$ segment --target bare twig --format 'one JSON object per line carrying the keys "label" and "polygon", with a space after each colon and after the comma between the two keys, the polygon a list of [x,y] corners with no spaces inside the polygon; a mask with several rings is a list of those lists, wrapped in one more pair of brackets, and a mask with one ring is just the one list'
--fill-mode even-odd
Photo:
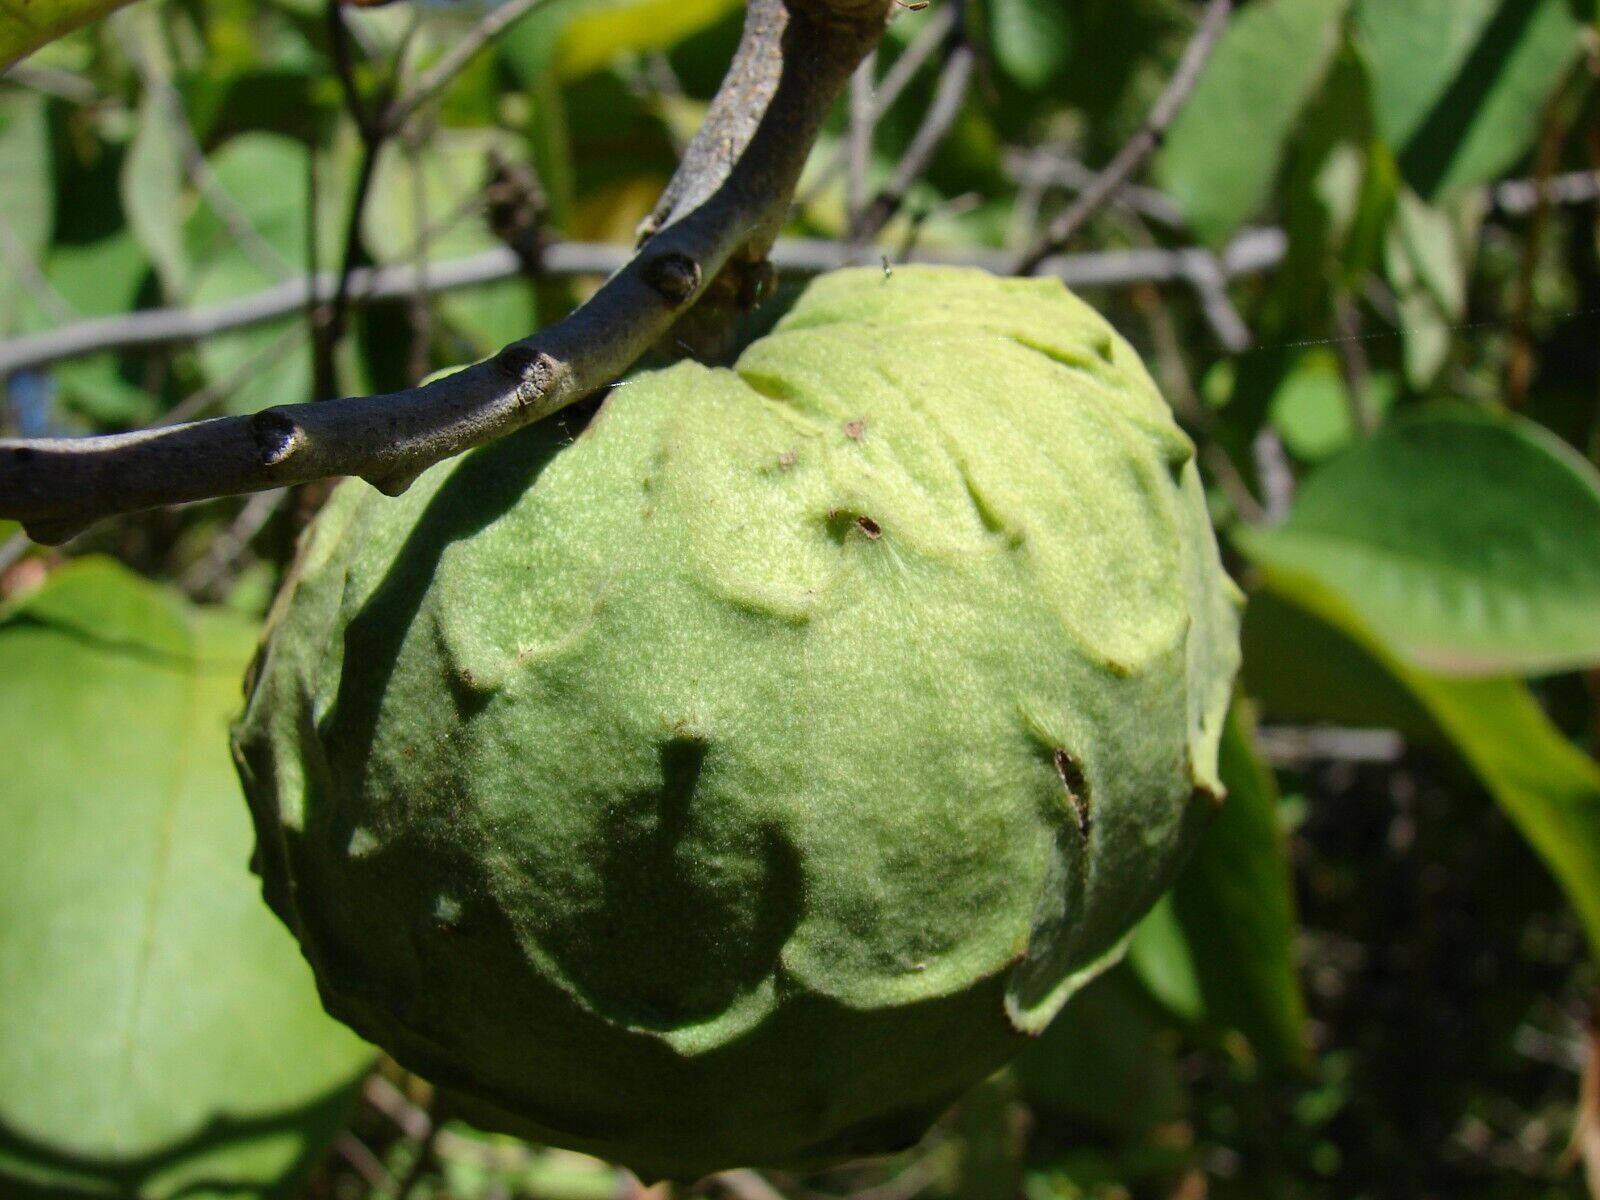
{"label": "bare twig", "polygon": [[34,297],[42,309],[54,320],[68,320],[77,315],[77,311],[48,280],[7,223],[0,223],[0,260]]}
{"label": "bare twig", "polygon": [[[919,70],[945,42],[957,19],[957,6],[953,3],[945,3],[930,15],[926,23],[899,58],[893,63],[876,88],[872,116],[874,123],[895,103]],[[809,181],[805,190],[796,200],[796,207],[804,210],[846,167],[850,150],[848,141],[841,141]]]}
{"label": "bare twig", "polygon": [[449,51],[430,67],[410,90],[391,104],[382,116],[382,122],[389,131],[396,130],[406,122],[412,114],[450,84],[489,43],[512,24],[547,0],[507,0],[507,2],[490,9],[473,28],[453,43]]}
{"label": "bare twig", "polygon": [[1050,227],[1045,235],[1017,261],[1016,273],[1031,273],[1047,255],[1066,246],[1090,218],[1108,204],[1154,152],[1192,91],[1227,23],[1233,0],[1210,0],[1197,30],[1186,47],[1174,73],[1138,132],[1126,143],[1096,180],[1082,191],[1074,203]]}
{"label": "bare twig", "polygon": [[1552,206],[1549,189],[1545,186],[1553,177],[1558,166],[1566,124],[1564,116],[1568,86],[1557,88],[1545,107],[1534,165],[1535,201],[1523,245],[1518,274],[1505,383],[1506,405],[1514,410],[1524,407],[1533,375],[1534,353],[1533,323],[1537,269]]}
{"label": "bare twig", "polygon": [[230,575],[234,567],[251,542],[290,495],[287,489],[275,489],[254,494],[246,501],[233,521],[221,534],[210,541],[204,554],[185,572],[180,585],[187,594],[197,600],[213,600],[225,588],[219,587]]}
{"label": "bare twig", "polygon": [[866,205],[867,178],[871,163],[871,149],[876,120],[874,82],[877,56],[869,54],[851,77],[849,89],[849,117],[847,137],[848,159],[846,198],[847,223],[854,224]]}
{"label": "bare twig", "polygon": [[1394,730],[1378,728],[1350,728],[1320,726],[1262,726],[1256,730],[1256,743],[1263,757],[1275,767],[1302,768],[1309,763],[1324,761],[1385,764],[1397,761],[1405,750],[1404,738]]}
{"label": "bare twig", "polygon": [[425,1109],[413,1103],[398,1087],[375,1071],[368,1075],[363,1084],[363,1097],[371,1106],[391,1119],[406,1136],[419,1140],[428,1136],[433,1128],[432,1118]]}
{"label": "bare twig", "polygon": [[261,270],[277,280],[294,274],[296,269],[263,239],[247,215],[215,176],[195,133],[183,97],[171,81],[172,67],[163,29],[154,19],[140,27],[145,34],[139,51],[132,56],[133,65],[146,95],[152,100],[157,115],[174,140],[183,161],[183,173],[221,223],[229,239]]}
{"label": "bare twig", "polygon": [[14,64],[0,73],[0,80],[52,96],[74,104],[87,105],[95,103],[102,99],[100,89],[89,79],[72,71],[28,59]]}
{"label": "bare twig", "polygon": [[1274,428],[1267,424],[1258,431],[1250,446],[1262,497],[1262,523],[1270,526],[1280,524],[1287,518],[1292,507],[1295,485],[1295,478],[1282,440]]}
{"label": "bare twig", "polygon": [[[330,272],[316,278],[300,277],[242,297],[205,308],[153,308],[110,317],[84,319],[46,332],[0,341],[0,375],[103,351],[135,349],[196,340],[268,322],[305,307],[312,300],[313,282],[318,298],[330,297],[335,282]],[[1225,279],[1258,274],[1276,267],[1285,253],[1286,238],[1278,228],[1263,227],[1246,230],[1218,255],[1190,249],[1146,249],[1057,255],[1043,261],[1035,273],[1054,276],[1075,287],[1117,287],[1143,283],[1192,283],[1202,258],[1218,263]],[[463,257],[429,262],[426,281],[434,293],[481,285],[517,275],[520,261],[510,249],[499,247]],[[608,276],[626,265],[631,255],[625,247],[604,243],[556,242],[542,247],[539,266],[545,276]],[[817,239],[782,239],[771,246],[770,261],[781,271],[807,275],[835,269],[851,261],[851,249],[839,242]],[[407,296],[418,286],[415,264],[356,269],[351,275],[351,302],[370,302]],[[946,250],[918,248],[909,261],[980,267],[1000,274],[1008,264],[1003,252],[976,249]]]}
{"label": "bare twig", "polygon": [[1226,291],[1227,276],[1215,255],[1204,249],[1185,251],[1191,258],[1191,270],[1188,277],[1193,286],[1203,314],[1220,344],[1230,353],[1238,354],[1249,348],[1253,339],[1249,327],[1232,303]]}
{"label": "bare twig", "polygon": [[[1033,152],[1010,150],[1003,155],[1002,164],[1008,176],[1019,185],[1046,188],[1054,187],[1080,194],[1092,186],[1101,175],[1084,164],[1057,151],[1041,148]],[[1158,189],[1126,183],[1114,196],[1112,203],[1127,207],[1143,218],[1171,230],[1183,230],[1186,226],[1185,218],[1173,199]]]}
{"label": "bare twig", "polygon": [[[351,31],[346,21],[341,0],[326,0],[326,18],[332,59],[346,107],[358,130],[362,151],[347,214],[338,269],[331,297],[324,303],[313,304],[308,316],[312,333],[312,401],[321,401],[336,394],[336,355],[347,322],[351,278],[359,248],[360,224],[383,145],[392,130],[386,119],[403,55],[397,55],[392,74],[372,99],[363,95],[356,79]],[[308,224],[313,240],[317,223],[313,218]]]}
{"label": "bare twig", "polygon": [[1554,176],[1547,179],[1530,178],[1506,181],[1494,187],[1491,194],[1495,206],[1507,215],[1524,216],[1533,212],[1543,199],[1554,205],[1570,205],[1588,203],[1600,197],[1600,171],[1579,171]]}
{"label": "bare twig", "polygon": [[1571,1139],[1563,1157],[1563,1163],[1569,1167],[1582,1162],[1590,1197],[1600,1197],[1600,1001],[1591,1011],[1587,1036],[1587,1051],[1580,1081],[1580,1091]]}
{"label": "bare twig", "polygon": [[511,344],[494,357],[428,385],[395,393],[272,408],[248,417],[225,417],[194,424],[85,439],[0,440],[0,514],[20,520],[38,541],[60,541],[106,514],[201,498],[255,491],[339,475],[359,475],[389,494],[402,492],[424,468],[555,412],[613,379],[662,336],[731,264],[747,268],[762,263],[792,200],[794,185],[825,114],[858,62],[880,39],[888,0],[751,0],[739,50],[702,126],[658,207],[637,255],[567,319]]}
{"label": "bare twig", "polygon": [[[974,59],[972,48],[962,40],[951,48],[938,80],[934,95],[922,122],[888,182],[856,220],[851,230],[851,239],[858,244],[871,239],[898,211],[911,187],[925,172],[935,153],[948,134],[959,114],[971,82]],[[961,26],[959,17],[954,26],[958,39]]]}
{"label": "bare twig", "polygon": [[383,1194],[392,1194],[396,1182],[382,1162],[371,1149],[347,1130],[339,1134],[334,1143],[335,1150],[361,1177],[369,1186]]}
{"label": "bare twig", "polygon": [[19,532],[13,534],[0,544],[0,574],[2,574],[21,558],[31,544],[30,540],[26,534]]}
{"label": "bare twig", "polygon": [[1339,359],[1352,431],[1357,438],[1365,438],[1375,431],[1377,422],[1369,401],[1370,366],[1362,336],[1360,311],[1348,293],[1340,289],[1333,295],[1333,316],[1336,332],[1335,345]]}

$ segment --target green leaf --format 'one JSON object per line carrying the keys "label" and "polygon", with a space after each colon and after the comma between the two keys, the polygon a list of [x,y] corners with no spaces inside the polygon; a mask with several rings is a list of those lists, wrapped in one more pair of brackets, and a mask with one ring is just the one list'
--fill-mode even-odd
{"label": "green leaf", "polygon": [[130,0],[17,0],[11,3],[0,4],[0,70],[6,69],[37,48],[130,2]]}
{"label": "green leaf", "polygon": [[[1303,462],[1318,462],[1349,447],[1355,440],[1347,388],[1337,357],[1324,347],[1319,347],[1306,351],[1279,383],[1271,398],[1269,417],[1287,449]],[[1367,379],[1366,399],[1375,416],[1385,415],[1396,403],[1399,393],[1398,380],[1391,374],[1378,372]]]}
{"label": "green leaf", "polygon": [[253,624],[192,608],[107,560],[81,560],[56,572],[42,589],[0,614],[0,764],[0,816],[7,830],[7,852],[0,867],[0,1192],[32,1187],[50,1195],[161,1198],[260,1195],[300,1169],[336,1132],[370,1051],[323,1013],[294,940],[269,913],[246,866],[253,839],[227,749],[227,721],[239,704],[239,677],[256,639]]}
{"label": "green leaf", "polygon": [[1141,985],[1134,971],[1125,963],[1111,969],[1075,994],[1041,1036],[1014,1061],[1013,1071],[1029,1102],[1037,1108],[1117,1133],[1138,1133],[1182,1117],[1188,1098],[1168,1042],[1169,1019]]}
{"label": "green leaf", "polygon": [[997,63],[1009,77],[1024,88],[1035,91],[1042,88],[1061,72],[1069,56],[1070,38],[1066,8],[1059,0],[990,0],[987,9],[990,22],[990,40]]}
{"label": "green leaf", "polygon": [[[40,95],[19,91],[0,95],[0,178],[6,182],[0,188],[0,237],[4,238],[6,252],[0,256],[0,333],[12,332],[19,317],[19,307],[26,297],[25,281],[17,276],[13,262],[38,266],[49,244],[52,224],[53,177],[44,101]],[[4,17],[0,15],[0,45],[4,44]]]}
{"label": "green leaf", "polygon": [[1257,563],[1308,574],[1339,594],[1390,646],[1429,670],[1456,675],[1548,673],[1600,663],[1600,476],[1583,458],[1545,429],[1525,419],[1495,417],[1464,409],[1445,409],[1392,423],[1377,435],[1325,464],[1303,486],[1287,522],[1274,529],[1239,529],[1235,539]]}
{"label": "green leaf", "polygon": [[1378,129],[1396,154],[1404,176],[1424,199],[1432,200],[1460,189],[1492,181],[1511,168],[1533,143],[1545,102],[1579,52],[1581,26],[1567,0],[1357,0],[1354,25],[1370,69]]}
{"label": "green leaf", "polygon": [[[217,184],[230,200],[233,214],[249,227],[245,239],[208,202],[198,206],[185,227],[185,244],[192,268],[189,304],[200,308],[264,289],[305,268],[308,233],[307,191],[308,157],[306,147],[286,137],[248,132],[230,140],[208,160]],[[298,314],[257,327],[201,340],[197,351],[210,384],[228,388],[225,405],[230,412],[242,413],[307,399],[311,372],[309,344],[295,330],[305,319]]]}
{"label": "green leaf", "polygon": [[1341,597],[1311,574],[1272,566],[1262,572],[1263,591],[1252,597],[1244,625],[1244,683],[1268,713],[1286,719],[1386,726],[1451,748],[1481,781],[1555,876],[1585,925],[1593,952],[1600,956],[1600,766],[1576,749],[1548,719],[1526,686],[1516,679],[1447,680],[1410,664]]}
{"label": "green leaf", "polygon": [[1157,171],[1199,237],[1214,245],[1225,242],[1261,209],[1279,172],[1286,144],[1304,106],[1321,83],[1337,48],[1347,0],[1266,0],[1243,9],[1230,23],[1190,97],[1171,128],[1157,163]]}
{"label": "green leaf", "polygon": [[1152,996],[1183,1021],[1194,1024],[1204,1020],[1206,1010],[1205,1001],[1186,934],[1178,919],[1169,893],[1160,900],[1135,928],[1128,945],[1126,961]]}
{"label": "green leaf", "polygon": [[1209,1022],[1244,1034],[1263,1061],[1280,1068],[1300,1069],[1309,1064],[1304,1030],[1305,1012],[1294,957],[1295,916],[1287,849],[1278,814],[1278,792],[1272,772],[1258,759],[1250,726],[1235,705],[1225,726],[1220,749],[1220,772],[1229,795],[1171,895],[1174,911],[1183,930]]}
{"label": "green leaf", "polygon": [[707,27],[739,7],[738,0],[553,0],[516,23],[502,38],[502,51],[528,79],[551,69],[561,82],[569,82],[607,66],[622,53],[666,48]]}
{"label": "green leaf", "polygon": [[1427,205],[1409,189],[1400,188],[1393,220],[1386,234],[1385,270],[1399,303],[1404,340],[1406,375],[1413,388],[1425,389],[1437,375],[1447,359],[1455,328],[1465,313],[1468,274],[1475,251],[1475,237],[1465,220],[1450,212]]}

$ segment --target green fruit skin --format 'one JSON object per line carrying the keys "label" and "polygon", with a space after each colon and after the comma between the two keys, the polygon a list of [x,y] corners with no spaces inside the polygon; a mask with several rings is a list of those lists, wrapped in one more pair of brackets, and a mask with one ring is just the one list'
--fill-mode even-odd
{"label": "green fruit skin", "polygon": [[825,275],[730,371],[686,363],[620,385],[581,435],[548,421],[426,473],[398,500],[346,482],[316,522],[272,617],[234,746],[257,829],[265,897],[299,937],[331,1012],[473,1106],[477,1120],[606,1156],[648,1175],[687,1178],[732,1165],[808,1161],[905,1146],[953,1096],[1003,1063],[1121,951],[1127,932],[1166,887],[1221,791],[1215,757],[1237,659],[1238,593],[1221,569],[1191,451],[1136,356],[1100,317],[1056,283],[933,267]]}

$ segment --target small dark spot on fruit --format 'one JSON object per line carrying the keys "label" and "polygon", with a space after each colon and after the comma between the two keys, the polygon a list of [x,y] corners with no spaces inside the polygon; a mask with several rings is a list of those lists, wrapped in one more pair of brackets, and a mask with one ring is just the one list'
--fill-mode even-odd
{"label": "small dark spot on fruit", "polygon": [[1053,751],[1054,766],[1073,810],[1079,835],[1086,843],[1090,833],[1092,819],[1089,786],[1080,763],[1063,749],[1058,748]]}
{"label": "small dark spot on fruit", "polygon": [[1107,657],[1104,662],[1106,669],[1119,678],[1128,678],[1132,673],[1132,668],[1127,664],[1115,659]]}
{"label": "small dark spot on fruit", "polygon": [[780,467],[784,469],[790,469],[794,467],[798,460],[798,456],[795,450],[790,449],[782,452],[779,456],[778,462]]}
{"label": "small dark spot on fruit", "polygon": [[865,418],[851,420],[845,426],[845,431],[848,437],[854,440],[859,441],[863,439],[866,426]]}

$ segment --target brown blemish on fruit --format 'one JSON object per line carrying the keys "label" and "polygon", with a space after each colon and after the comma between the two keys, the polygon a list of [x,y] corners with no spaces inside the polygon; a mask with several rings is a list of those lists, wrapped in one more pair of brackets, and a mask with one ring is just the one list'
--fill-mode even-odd
{"label": "brown blemish on fruit", "polygon": [[1082,841],[1087,842],[1090,834],[1092,818],[1089,787],[1080,763],[1063,749],[1057,748],[1053,753],[1054,766],[1073,810],[1079,835]]}
{"label": "brown blemish on fruit", "polygon": [[864,417],[849,422],[844,426],[846,435],[852,440],[861,441],[864,437],[866,423]]}
{"label": "brown blemish on fruit", "polygon": [[863,515],[857,518],[857,525],[869,540],[877,540],[881,535],[882,531],[880,526],[872,518]]}
{"label": "brown blemish on fruit", "polygon": [[782,452],[779,456],[778,462],[780,467],[787,470],[793,468],[797,462],[798,456],[795,450],[790,449]]}

